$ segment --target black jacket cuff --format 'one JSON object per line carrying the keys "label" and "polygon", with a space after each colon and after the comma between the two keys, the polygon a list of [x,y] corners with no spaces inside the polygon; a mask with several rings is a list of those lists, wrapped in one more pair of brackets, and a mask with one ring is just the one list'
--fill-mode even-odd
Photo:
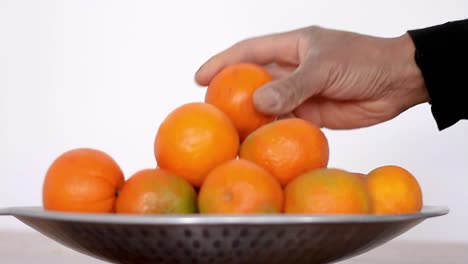
{"label": "black jacket cuff", "polygon": [[426,28],[411,30],[407,31],[416,46],[415,60],[422,73],[430,99],[431,111],[439,129],[442,130],[453,125],[462,119],[468,119],[468,20],[460,20]]}

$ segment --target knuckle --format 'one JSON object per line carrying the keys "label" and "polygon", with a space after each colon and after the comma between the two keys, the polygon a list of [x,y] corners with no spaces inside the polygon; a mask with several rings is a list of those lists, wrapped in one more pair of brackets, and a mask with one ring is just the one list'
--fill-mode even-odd
{"label": "knuckle", "polygon": [[317,33],[321,28],[320,26],[316,25],[312,25],[307,27],[307,31],[312,34]]}
{"label": "knuckle", "polygon": [[305,94],[305,90],[304,88],[305,82],[305,78],[303,74],[299,73],[298,73],[287,81],[284,88],[287,90],[288,103],[289,103],[288,107],[293,108],[297,107],[297,106],[303,102]]}
{"label": "knuckle", "polygon": [[233,48],[240,50],[245,50],[248,42],[248,39],[244,39],[238,42],[233,45]]}
{"label": "knuckle", "polygon": [[305,99],[307,86],[306,75],[301,72],[299,72],[294,79],[295,93],[295,102],[300,103]]}
{"label": "knuckle", "polygon": [[232,50],[239,56],[243,57],[241,58],[245,58],[247,57],[251,60],[256,61],[258,56],[259,55],[254,52],[253,51],[253,46],[252,48],[253,43],[255,40],[255,38],[247,38],[238,42],[234,45]]}
{"label": "knuckle", "polygon": [[314,25],[313,26],[309,26],[305,28],[299,32],[298,43],[298,49],[303,52],[302,53],[301,55],[305,56],[307,52],[314,51],[318,51],[320,48],[318,44],[319,43],[320,33],[322,30],[322,28],[318,26]]}
{"label": "knuckle", "polygon": [[249,37],[251,38],[246,38],[239,41],[233,45],[233,47],[241,52],[243,52],[248,51],[251,46],[253,41],[255,41],[256,38],[254,37]]}
{"label": "knuckle", "polygon": [[310,38],[314,38],[318,36],[322,30],[322,27],[321,27],[317,25],[311,25],[304,30],[304,34],[308,36]]}

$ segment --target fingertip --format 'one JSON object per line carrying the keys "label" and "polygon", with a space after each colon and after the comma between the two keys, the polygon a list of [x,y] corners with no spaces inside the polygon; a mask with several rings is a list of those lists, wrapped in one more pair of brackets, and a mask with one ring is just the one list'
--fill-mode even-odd
{"label": "fingertip", "polygon": [[201,68],[197,70],[194,77],[195,82],[201,86],[206,86],[208,85],[210,80],[207,77],[205,71]]}
{"label": "fingertip", "polygon": [[215,56],[208,60],[203,64],[200,67],[196,72],[195,75],[195,81],[201,85],[207,86],[222,67],[222,66],[218,61]]}

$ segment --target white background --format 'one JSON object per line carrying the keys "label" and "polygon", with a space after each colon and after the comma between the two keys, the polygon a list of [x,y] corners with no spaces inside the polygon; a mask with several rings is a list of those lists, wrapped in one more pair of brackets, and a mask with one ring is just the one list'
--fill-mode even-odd
{"label": "white background", "polygon": [[[41,190],[44,174],[51,161],[62,152],[71,148],[84,146],[102,149],[114,157],[128,176],[137,170],[155,165],[152,146],[157,127],[168,112],[185,102],[203,100],[204,91],[194,83],[193,76],[198,67],[213,54],[246,37],[292,29],[313,24],[381,36],[397,36],[409,29],[422,27],[468,17],[468,1],[276,1],[270,0],[240,1],[100,1],[0,0],[0,206],[41,205]],[[423,188],[425,204],[448,205],[452,211],[447,216],[428,220],[400,237],[401,239],[468,240],[468,190],[468,121],[463,121],[439,133],[432,117],[429,104],[424,104],[403,113],[393,120],[374,127],[349,131],[324,130],[330,141],[331,155],[330,166],[365,172],[383,164],[395,164],[403,166],[415,174]],[[26,226],[12,217],[0,217],[0,230],[11,229],[31,230]]]}

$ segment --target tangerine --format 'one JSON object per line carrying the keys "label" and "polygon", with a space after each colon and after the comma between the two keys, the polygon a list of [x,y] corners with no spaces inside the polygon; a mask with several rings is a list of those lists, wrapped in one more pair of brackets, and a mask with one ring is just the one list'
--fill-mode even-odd
{"label": "tangerine", "polygon": [[297,177],[288,184],[285,188],[285,213],[299,213],[328,214],[367,214],[371,212],[371,206],[370,201],[364,181],[358,175],[340,169],[332,168],[324,168],[309,171]]}
{"label": "tangerine", "polygon": [[209,173],[200,189],[198,200],[200,213],[225,213],[244,214],[267,213],[278,213],[282,212],[284,199],[283,191],[278,181],[266,170],[260,166],[247,160],[237,159],[225,162],[215,168]]}
{"label": "tangerine", "polygon": [[423,205],[423,196],[421,188],[415,176],[405,169],[399,166],[393,165],[387,165],[376,168],[367,174],[366,182],[368,190],[372,203],[374,214],[391,214],[412,213],[420,211]]}
{"label": "tangerine", "polygon": [[165,170],[159,169],[143,169],[132,175],[125,183],[116,202],[116,213],[139,214],[183,214],[196,213],[197,209],[197,195],[192,185],[183,178]]}
{"label": "tangerine", "polygon": [[240,158],[246,159],[254,162],[265,168],[277,178],[283,186],[299,175],[313,169],[323,168],[327,166],[329,158],[329,148],[327,139],[321,129],[311,123],[299,118],[287,118],[274,121],[259,128],[248,136],[242,143],[240,149]]}
{"label": "tangerine", "polygon": [[229,116],[238,130],[241,141],[254,130],[274,120],[276,116],[266,115],[257,111],[253,103],[253,95],[256,90],[273,79],[271,75],[262,67],[258,65],[250,63],[237,63],[226,67],[214,76],[207,89],[205,96],[205,102],[215,105]]}
{"label": "tangerine", "polygon": [[160,168],[170,171],[182,177],[188,181],[194,186],[199,187],[210,170],[223,162],[234,158],[238,155],[239,145],[240,146],[238,133],[232,122],[226,114],[214,106],[210,104],[199,102],[187,103],[173,110],[162,122],[157,132],[154,143],[154,152],[157,163]]}
{"label": "tangerine", "polygon": [[48,169],[44,180],[42,193],[44,209],[48,210],[74,212],[105,213],[111,213],[115,211],[115,203],[119,190],[124,185],[124,176],[122,170],[113,158],[106,153],[97,149],[85,148],[77,148],[65,152],[55,159]]}

